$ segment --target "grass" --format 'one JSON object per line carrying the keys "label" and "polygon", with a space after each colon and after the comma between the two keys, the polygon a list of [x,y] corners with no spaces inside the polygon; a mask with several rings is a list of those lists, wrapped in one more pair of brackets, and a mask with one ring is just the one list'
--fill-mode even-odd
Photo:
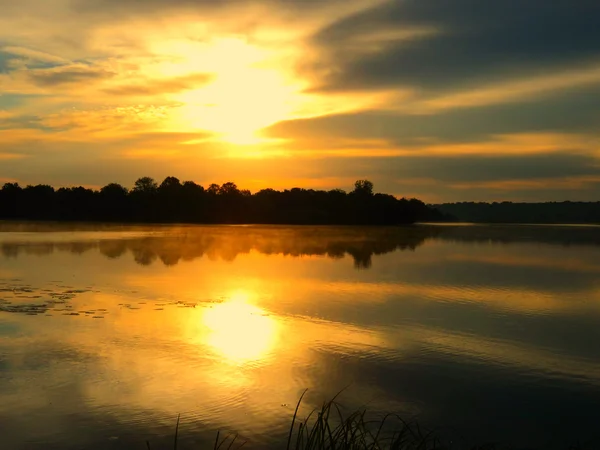
{"label": "grass", "polygon": [[[441,449],[440,442],[430,433],[423,433],[417,424],[406,422],[396,415],[388,414],[378,421],[367,420],[365,409],[357,410],[346,416],[342,412],[341,405],[336,401],[339,393],[331,400],[323,403],[320,410],[314,410],[302,421],[298,421],[298,410],[306,391],[304,391],[297,404],[292,420],[289,432],[286,450],[374,450],[387,449],[410,450]],[[386,425],[391,426],[392,432],[386,430]],[[393,419],[398,423],[394,426],[390,423]]]}
{"label": "grass", "polygon": [[[395,414],[388,414],[378,420],[367,420],[366,409],[359,409],[347,415],[343,415],[342,406],[336,401],[342,390],[332,399],[323,403],[320,409],[315,409],[302,420],[298,416],[300,406],[307,391],[305,389],[297,404],[291,421],[285,450],[453,450],[499,450],[500,447],[491,444],[480,446],[458,446],[441,440],[435,432],[422,430],[417,422],[408,422]],[[232,434],[222,437],[218,431],[212,450],[236,450],[243,447],[248,441],[240,441],[238,434]],[[178,416],[173,445],[173,449],[177,450],[178,435],[180,416]],[[577,444],[566,450],[583,450],[584,447]],[[152,450],[148,441],[147,450]],[[501,447],[514,449],[518,447]]]}

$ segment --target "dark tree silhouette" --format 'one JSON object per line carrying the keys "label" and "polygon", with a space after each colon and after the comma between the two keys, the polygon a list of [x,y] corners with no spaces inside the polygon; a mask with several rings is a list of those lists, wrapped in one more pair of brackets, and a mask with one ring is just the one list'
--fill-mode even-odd
{"label": "dark tree silhouette", "polygon": [[43,219],[54,214],[56,210],[55,207],[55,191],[53,187],[46,185],[37,185],[35,186],[29,185],[23,190],[23,194],[20,201],[23,203],[19,207],[26,210],[20,212],[28,214],[28,218],[35,219]]}
{"label": "dark tree silhouette", "polygon": [[0,206],[3,210],[2,212],[6,218],[14,218],[20,216],[19,206],[21,203],[23,193],[23,189],[19,185],[18,183],[5,183],[0,193],[0,199],[2,199]]}
{"label": "dark tree silhouette", "polygon": [[111,198],[127,197],[128,191],[124,186],[116,183],[110,183],[100,189],[100,194],[105,195]]}
{"label": "dark tree silhouette", "polygon": [[10,219],[64,220],[140,222],[239,223],[388,225],[411,223],[418,221],[441,220],[443,215],[416,199],[398,199],[392,195],[373,193],[373,183],[367,180],[356,181],[353,192],[347,193],[339,188],[328,191],[298,188],[281,191],[266,188],[254,194],[230,181],[220,185],[212,184],[206,189],[192,181],[186,181],[182,184],[178,178],[169,176],[159,184],[151,176],[137,179],[131,192],[118,183],[111,183],[96,191],[82,187],[62,188],[55,190],[48,185],[28,186],[23,190],[17,183],[6,183],[0,191],[0,218]]}
{"label": "dark tree silhouette", "polygon": [[124,186],[116,183],[110,183],[100,189],[97,202],[98,210],[98,215],[106,220],[115,221],[127,216],[129,206],[128,191]]}
{"label": "dark tree silhouette", "polygon": [[[136,181],[132,190],[134,192],[149,194],[156,193],[158,186],[154,179],[150,177],[141,177]],[[167,177],[163,183],[163,184],[169,180],[175,177]]]}
{"label": "dark tree silhouette", "polygon": [[150,177],[143,177],[136,180],[130,194],[132,208],[135,219],[144,222],[151,222],[160,221],[160,209],[155,206],[157,206],[158,186],[154,179]]}
{"label": "dark tree silhouette", "polygon": [[364,195],[368,196],[373,195],[373,189],[374,187],[373,183],[367,180],[357,180],[355,183],[355,188],[353,192],[354,193],[358,195]]}

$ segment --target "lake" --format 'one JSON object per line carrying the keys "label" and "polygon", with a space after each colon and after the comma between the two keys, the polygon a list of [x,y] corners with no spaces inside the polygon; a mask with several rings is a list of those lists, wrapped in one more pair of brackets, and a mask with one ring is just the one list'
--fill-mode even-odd
{"label": "lake", "polygon": [[223,434],[237,432],[248,442],[244,448],[283,448],[297,399],[308,388],[300,412],[302,416],[346,387],[339,400],[348,411],[365,405],[374,414],[394,412],[470,444],[494,442],[525,448],[564,448],[576,442],[599,442],[600,396],[600,228],[591,226],[423,225],[395,228],[244,226],[139,226],[0,223],[0,449],[116,449],[171,448],[178,413],[180,448],[211,448],[218,429]]}

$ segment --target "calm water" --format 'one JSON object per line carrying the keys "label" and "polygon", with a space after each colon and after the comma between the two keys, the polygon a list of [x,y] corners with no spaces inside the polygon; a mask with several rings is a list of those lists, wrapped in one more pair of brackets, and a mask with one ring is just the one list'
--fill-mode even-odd
{"label": "calm water", "polygon": [[198,448],[214,439],[217,430],[238,432],[248,440],[247,448],[277,447],[285,438],[291,414],[302,391],[308,388],[304,413],[349,384],[341,402],[349,409],[367,404],[372,412],[393,411],[477,444],[488,441],[561,449],[578,440],[600,442],[597,428],[600,418],[600,228],[535,226],[418,226],[405,228],[295,227],[138,227],[0,224],[0,449],[144,448],[147,439],[155,449],[171,443],[177,413],[181,413],[180,448]]}

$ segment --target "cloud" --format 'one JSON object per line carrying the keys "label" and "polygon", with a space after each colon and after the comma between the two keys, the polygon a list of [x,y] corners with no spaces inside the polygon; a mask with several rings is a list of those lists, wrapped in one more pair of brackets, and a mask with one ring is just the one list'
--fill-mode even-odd
{"label": "cloud", "polygon": [[[492,156],[473,154],[456,155],[451,152],[428,155],[419,153],[383,156],[376,158],[359,154],[346,158],[315,153],[311,158],[269,156],[259,159],[230,158],[225,162],[218,158],[225,150],[204,134],[144,133],[140,131],[119,137],[97,135],[92,141],[84,130],[76,135],[60,133],[48,140],[37,130],[23,130],[20,140],[8,139],[1,135],[0,153],[20,154],[28,158],[2,160],[0,177],[15,179],[23,184],[49,183],[57,186],[84,185],[101,186],[112,180],[129,186],[139,176],[148,175],[160,180],[170,174],[204,184],[233,180],[241,187],[256,191],[267,186],[282,189],[294,186],[330,189],[337,188],[351,189],[353,180],[366,177],[374,182],[377,190],[402,196],[415,196],[426,201],[497,200],[595,200],[600,194],[600,163],[593,155],[562,150],[551,150],[521,155],[516,151],[511,154],[496,153]],[[181,145],[188,140],[203,141],[192,145]]]}
{"label": "cloud", "polygon": [[61,85],[101,80],[113,77],[115,74],[102,68],[85,65],[77,65],[73,64],[45,69],[38,69],[27,71],[28,78],[35,84],[42,87],[55,87]]}
{"label": "cloud", "polygon": [[12,55],[0,51],[0,74],[8,72],[12,65],[11,61],[12,59]]}
{"label": "cloud", "polygon": [[[11,110],[17,109],[21,107],[29,101],[39,97],[34,95],[20,94],[16,94],[4,92],[0,92],[0,108]],[[5,111],[7,115],[15,115],[9,111]]]}
{"label": "cloud", "polygon": [[[322,65],[333,65],[333,71],[319,84],[323,90],[376,89],[392,85],[418,86],[425,89],[447,90],[451,86],[467,86],[478,80],[499,80],[510,74],[539,73],[565,65],[596,59],[599,53],[600,30],[595,19],[600,13],[600,3],[589,1],[573,2],[565,0],[549,2],[542,0],[509,0],[505,2],[482,3],[477,0],[442,0],[398,1],[394,0],[339,20],[315,34],[313,42],[323,50]],[[360,47],[353,51],[345,43],[357,35],[406,28],[422,27],[437,30],[437,34],[421,36],[408,42],[404,39],[382,41],[378,47],[367,53]]]}
{"label": "cloud", "polygon": [[25,115],[7,115],[3,117],[2,111],[0,111],[0,130],[25,129],[29,129],[50,130],[50,128],[43,126],[42,120],[39,116]]}
{"label": "cloud", "polygon": [[136,84],[123,84],[103,89],[103,92],[114,95],[125,96],[151,96],[169,93],[175,93],[191,89],[196,89],[210,82],[213,78],[213,74],[199,73],[184,76],[153,80],[143,80]]}
{"label": "cloud", "polygon": [[416,113],[433,113],[443,110],[457,108],[468,108],[507,103],[520,103],[556,96],[557,91],[575,91],[579,89],[591,89],[600,87],[600,66],[593,65],[589,67],[569,68],[556,73],[544,74],[540,76],[502,81],[493,84],[471,87],[464,90],[425,99],[400,109],[410,113],[411,106]]}
{"label": "cloud", "polygon": [[600,188],[600,174],[592,176],[585,175],[583,176],[570,176],[554,178],[545,178],[533,179],[529,178],[515,179],[496,181],[470,182],[458,182],[451,185],[452,189],[463,189],[467,190],[476,189],[480,189],[511,192],[518,190],[544,190],[549,189],[566,191],[581,190],[585,190],[589,188]]}
{"label": "cloud", "polygon": [[[531,180],[581,176],[600,176],[600,161],[593,156],[563,151],[555,151],[543,153],[524,155],[515,154],[509,155],[474,155],[460,156],[449,154],[432,157],[415,154],[414,156],[386,157],[374,159],[366,157],[345,160],[343,169],[336,171],[340,173],[357,173],[362,169],[367,171],[375,179],[401,180],[405,178],[433,178],[441,183],[484,182],[527,179]],[[325,173],[337,164],[334,157],[319,161]]]}
{"label": "cloud", "polygon": [[26,60],[30,62],[39,62],[57,64],[64,64],[69,62],[66,59],[44,52],[24,47],[12,46],[6,46],[4,47],[0,47],[0,52],[14,57],[18,57]]}
{"label": "cloud", "polygon": [[169,113],[169,107],[140,104],[128,106],[100,106],[85,108],[69,108],[44,116],[42,122],[45,126],[64,132],[57,139],[73,141],[77,140],[83,142],[92,138],[107,141],[123,140],[142,132],[154,129],[158,131],[162,129],[162,122]]}
{"label": "cloud", "polygon": [[390,145],[408,147],[421,147],[426,143],[450,144],[464,142],[483,142],[497,135],[524,133],[584,133],[597,136],[600,117],[597,111],[597,105],[600,100],[600,84],[549,93],[543,97],[519,103],[515,102],[457,108],[443,108],[439,111],[423,114],[422,104],[415,106],[417,114],[410,112],[410,98],[401,111],[394,110],[398,105],[392,105],[389,111],[383,108],[297,120],[282,121],[264,130],[265,136],[276,138],[294,138],[299,147],[304,143],[318,144],[319,140],[329,142],[341,139],[368,140],[385,140]]}

